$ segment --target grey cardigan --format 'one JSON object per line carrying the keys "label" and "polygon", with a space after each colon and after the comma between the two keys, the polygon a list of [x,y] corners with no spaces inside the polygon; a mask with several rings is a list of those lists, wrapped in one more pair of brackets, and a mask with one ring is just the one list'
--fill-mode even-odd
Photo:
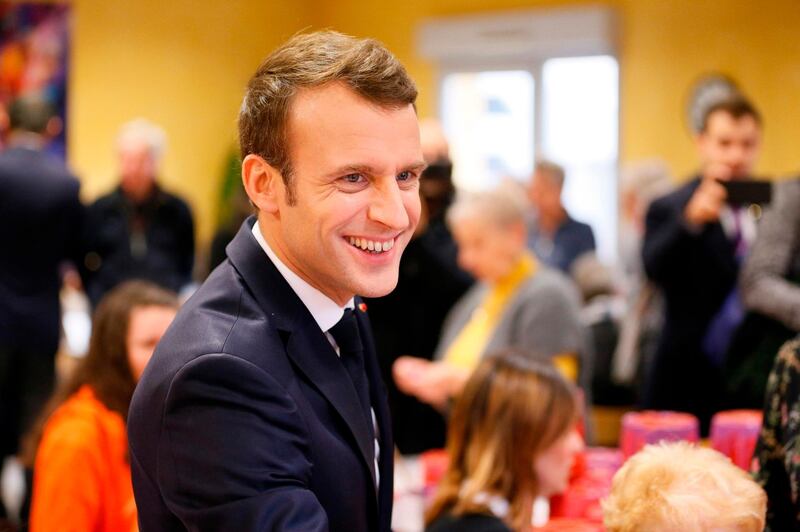
{"label": "grey cardigan", "polygon": [[[766,210],[759,226],[757,238],[743,268],[740,278],[740,289],[743,302],[748,309],[754,310],[781,322],[787,327],[795,331],[800,331],[800,285],[795,283],[800,275],[800,178],[775,184],[774,202],[772,206]],[[791,276],[796,278],[794,282],[786,278]]]}
{"label": "grey cardigan", "polygon": [[[562,353],[577,353],[583,356],[586,352],[586,338],[579,314],[580,307],[576,291],[569,280],[559,272],[546,267],[540,263],[537,272],[522,284],[505,309],[482,355],[504,348],[517,347],[530,352],[532,356],[545,360]],[[443,360],[447,350],[483,300],[489,290],[489,286],[483,283],[476,283],[453,307],[446,318],[434,359]],[[580,365],[585,368],[584,360]]]}

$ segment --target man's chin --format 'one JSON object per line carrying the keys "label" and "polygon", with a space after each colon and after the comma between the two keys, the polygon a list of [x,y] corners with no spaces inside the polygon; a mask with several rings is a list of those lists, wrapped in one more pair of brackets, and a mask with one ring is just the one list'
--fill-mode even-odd
{"label": "man's chin", "polygon": [[385,296],[391,293],[396,287],[398,283],[398,279],[397,275],[394,275],[393,279],[380,280],[376,280],[373,282],[365,283],[361,283],[357,292],[358,295],[370,298],[376,298]]}

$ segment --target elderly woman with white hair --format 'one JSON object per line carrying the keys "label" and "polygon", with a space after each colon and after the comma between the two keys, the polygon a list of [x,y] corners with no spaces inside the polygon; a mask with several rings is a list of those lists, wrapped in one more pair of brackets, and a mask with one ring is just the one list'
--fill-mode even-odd
{"label": "elderly woman with white hair", "polygon": [[[760,532],[764,530],[767,495],[751,477],[722,454],[712,449],[693,446],[686,442],[662,442],[657,445],[648,445],[629,459],[614,476],[610,495],[602,503],[605,529],[609,532],[665,532],[680,531],[703,532]],[[787,528],[774,529],[788,531],[797,529],[790,524]]]}
{"label": "elderly woman with white hair", "polygon": [[540,264],[526,248],[525,199],[524,191],[509,183],[491,191],[460,195],[447,213],[447,220],[458,247],[458,264],[479,280],[455,305],[445,320],[434,362],[411,357],[399,357],[393,368],[394,377],[401,390],[437,407],[444,408],[450,398],[458,395],[472,371],[486,353],[509,347],[518,347],[545,361],[553,361],[571,380],[577,380],[579,372],[586,373],[579,358],[585,351],[585,335],[579,316],[579,302],[575,290],[563,275]]}

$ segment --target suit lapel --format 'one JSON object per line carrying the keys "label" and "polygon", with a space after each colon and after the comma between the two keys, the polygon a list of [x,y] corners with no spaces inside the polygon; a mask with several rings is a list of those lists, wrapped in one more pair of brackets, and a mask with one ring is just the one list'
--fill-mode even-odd
{"label": "suit lapel", "polygon": [[354,437],[361,455],[373,478],[375,478],[374,463],[374,447],[372,438],[355,389],[347,372],[330,344],[315,322],[309,317],[308,323],[303,324],[291,332],[286,346],[288,355],[295,365],[315,386],[336,410],[346,423]]}
{"label": "suit lapel", "polygon": [[[339,414],[354,437],[358,451],[374,480],[374,447],[371,435],[359,403],[358,396],[349,376],[323,332],[319,328],[308,310],[275,267],[252,235],[252,228],[256,218],[250,217],[243,224],[236,236],[225,249],[230,261],[242,277],[245,283],[272,324],[278,329],[288,334],[286,342],[287,353],[292,362],[320,392]],[[374,357],[374,350],[369,357]]]}

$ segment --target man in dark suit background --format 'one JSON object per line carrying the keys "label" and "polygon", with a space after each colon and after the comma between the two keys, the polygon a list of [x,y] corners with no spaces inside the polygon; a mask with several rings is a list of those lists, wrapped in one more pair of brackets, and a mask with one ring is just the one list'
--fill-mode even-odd
{"label": "man in dark suit background", "polygon": [[664,293],[666,307],[665,323],[653,364],[645,378],[644,407],[692,412],[700,418],[702,431],[706,433],[711,416],[719,407],[723,392],[722,367],[729,342],[743,314],[736,290],[740,262],[755,234],[755,223],[747,210],[726,204],[727,193],[721,181],[750,179],[761,147],[761,121],[757,110],[741,96],[716,103],[708,109],[696,142],[701,161],[701,173],[679,189],[652,203],[646,217],[646,231],[643,246],[643,257],[646,273]]}
{"label": "man in dark suit background", "polygon": [[[0,309],[0,453],[0,466],[5,457],[17,453],[20,436],[25,433],[52,392],[55,375],[55,357],[59,341],[60,325],[59,293],[63,263],[71,261],[75,265],[82,257],[80,241],[84,214],[79,198],[79,183],[62,161],[44,152],[48,140],[60,130],[61,124],[50,104],[37,98],[24,97],[12,102],[9,111],[11,130],[7,149],[0,154]],[[5,513],[0,499],[0,518]]]}
{"label": "man in dark suit background", "polygon": [[384,388],[381,382],[365,308],[355,294],[378,298],[392,290],[397,282],[399,260],[419,219],[418,179],[424,167],[415,108],[416,88],[399,62],[379,43],[327,32],[295,36],[266,59],[249,83],[239,116],[243,184],[258,216],[247,220],[227,249],[228,256],[186,304],[159,345],[136,390],[128,417],[133,481],[141,530],[336,531],[390,530],[392,502],[392,439]]}

